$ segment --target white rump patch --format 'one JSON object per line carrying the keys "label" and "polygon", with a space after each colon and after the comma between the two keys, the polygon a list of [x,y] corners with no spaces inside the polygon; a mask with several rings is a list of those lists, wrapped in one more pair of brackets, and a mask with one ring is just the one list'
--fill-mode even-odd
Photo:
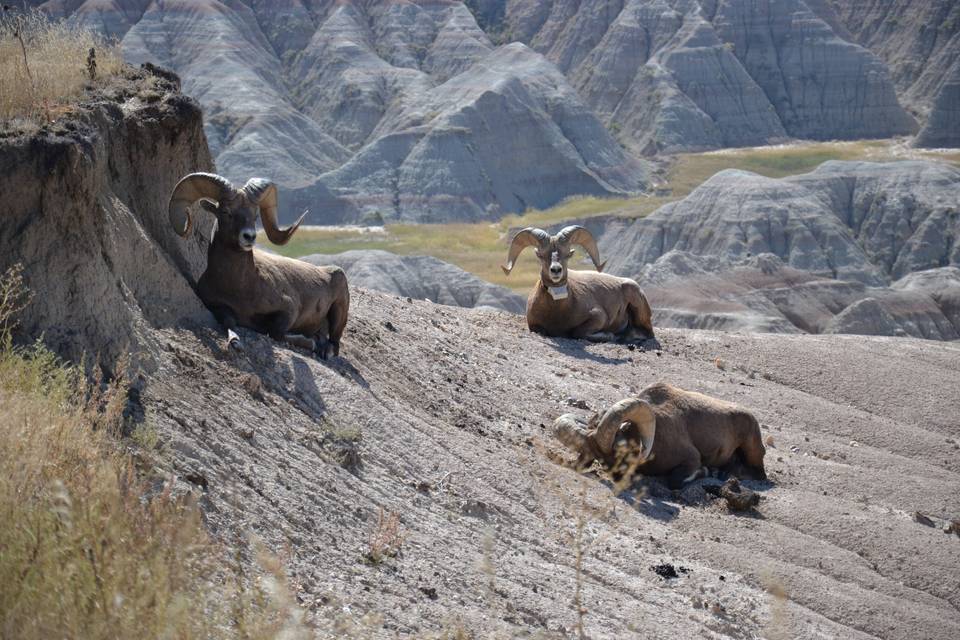
{"label": "white rump patch", "polygon": [[563,286],[553,287],[548,287],[548,291],[551,296],[553,300],[560,300],[568,298],[568,289],[566,285]]}

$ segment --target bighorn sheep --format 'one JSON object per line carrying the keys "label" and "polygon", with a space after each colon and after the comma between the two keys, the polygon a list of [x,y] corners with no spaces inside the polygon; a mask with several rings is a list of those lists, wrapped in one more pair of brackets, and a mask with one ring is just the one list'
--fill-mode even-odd
{"label": "bighorn sheep", "polygon": [[[592,234],[582,226],[571,224],[552,237],[542,229],[528,227],[517,233],[510,246],[506,265],[501,266],[505,274],[510,274],[520,253],[527,247],[534,247],[541,266],[540,279],[528,297],[526,315],[530,330],[550,336],[610,340],[617,338],[627,341],[652,338],[653,332],[650,307],[644,293],[634,280],[601,273],[605,263],[600,262],[598,249]],[[577,244],[585,248],[598,272],[568,270],[567,262],[574,253],[571,244]]]}
{"label": "bighorn sheep", "polygon": [[338,355],[340,342],[348,317],[349,293],[346,275],[339,267],[318,267],[301,261],[267,253],[254,248],[258,209],[267,236],[273,244],[284,245],[303,221],[303,216],[286,229],[279,228],[277,218],[277,187],[268,180],[253,177],[239,190],[221,176],[205,173],[193,173],[181,179],[172,193],[168,207],[169,219],[174,231],[185,238],[194,224],[188,208],[198,201],[217,218],[217,229],[208,251],[208,265],[197,284],[197,291],[202,300],[228,332],[228,343],[231,347],[242,348],[234,328],[239,325],[314,351],[323,359]]}
{"label": "bighorn sheep", "polygon": [[664,383],[657,383],[646,388],[638,396],[621,400],[610,407],[599,419],[588,423],[574,414],[564,414],[554,422],[554,432],[559,440],[579,454],[578,465],[582,468],[596,459],[616,473],[622,473],[625,467],[645,475],[669,475],[668,484],[675,488],[704,475],[707,467],[722,467],[739,474],[743,465],[758,479],[766,479],[763,461],[765,453],[758,422],[750,412],[734,404]]}

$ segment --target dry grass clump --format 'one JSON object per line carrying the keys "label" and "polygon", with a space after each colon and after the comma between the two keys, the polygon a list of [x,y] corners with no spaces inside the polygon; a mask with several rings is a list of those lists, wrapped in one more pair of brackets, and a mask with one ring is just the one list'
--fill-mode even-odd
{"label": "dry grass clump", "polygon": [[406,538],[406,534],[401,525],[399,515],[393,512],[386,512],[380,507],[377,523],[370,536],[368,547],[364,558],[373,565],[379,564],[388,558],[395,557],[399,552]]}
{"label": "dry grass clump", "polygon": [[13,9],[0,9],[0,120],[21,117],[36,120],[54,120],[60,105],[76,97],[91,80],[90,50],[95,49],[95,76],[100,77],[116,74],[121,69],[122,59],[117,44],[105,42],[89,29],[71,23],[50,21],[43,13],[36,11],[24,12]]}
{"label": "dry grass clump", "polygon": [[[0,636],[24,638],[79,637],[201,637],[209,633],[204,612],[211,555],[197,509],[187,502],[173,500],[167,492],[148,500],[128,456],[122,455],[113,438],[121,425],[125,395],[117,384],[89,386],[79,368],[64,364],[39,344],[29,348],[13,347],[7,322],[0,335],[0,586]],[[5,273],[0,298],[6,306],[1,318],[17,302],[18,273]]]}
{"label": "dry grass clump", "polygon": [[43,346],[15,347],[10,336],[15,312],[25,301],[18,269],[0,275],[0,637],[25,640],[55,638],[274,638],[300,625],[303,616],[290,598],[281,598],[283,577],[279,569],[260,563],[261,571],[248,576],[228,568],[222,548],[209,540],[193,500],[172,497],[169,487],[156,493],[138,476],[130,456],[122,450],[119,439],[127,393],[121,383],[87,382],[81,367],[65,364]]}

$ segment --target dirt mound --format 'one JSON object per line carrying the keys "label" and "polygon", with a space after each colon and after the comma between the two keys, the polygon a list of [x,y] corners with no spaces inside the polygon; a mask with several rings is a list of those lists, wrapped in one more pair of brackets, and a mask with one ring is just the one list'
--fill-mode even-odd
{"label": "dirt mound", "polygon": [[4,131],[0,141],[0,193],[4,193],[3,223],[0,227],[0,271],[18,263],[24,265],[26,284],[35,295],[21,320],[21,340],[43,335],[45,341],[65,357],[78,360],[84,355],[110,363],[129,351],[138,364],[153,369],[159,345],[148,329],[187,322],[204,323],[211,319],[180,273],[198,278],[205,264],[205,240],[199,234],[185,242],[170,233],[165,213],[167,199],[179,177],[191,171],[212,169],[198,104],[181,94],[174,80],[130,68],[123,77],[88,92],[83,101],[60,119],[39,129]]}

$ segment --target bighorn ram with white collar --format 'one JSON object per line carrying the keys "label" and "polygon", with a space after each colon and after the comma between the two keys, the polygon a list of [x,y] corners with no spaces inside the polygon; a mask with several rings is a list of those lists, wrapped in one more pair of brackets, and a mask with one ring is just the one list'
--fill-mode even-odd
{"label": "bighorn ram with white collar", "polygon": [[268,180],[253,177],[239,190],[219,174],[193,173],[181,179],[172,193],[168,208],[169,220],[176,233],[185,238],[190,231],[193,222],[188,208],[198,201],[217,218],[217,229],[208,251],[208,265],[197,285],[197,292],[204,303],[227,330],[229,346],[240,348],[239,338],[233,330],[239,325],[314,351],[323,359],[338,355],[340,342],[347,321],[350,298],[346,276],[339,267],[318,267],[301,261],[267,253],[255,248],[257,212],[259,212],[267,236],[272,243],[282,245],[288,241],[303,220],[303,216],[287,229],[277,226],[277,187]]}
{"label": "bighorn ram with white collar", "polygon": [[[520,253],[527,247],[534,247],[541,266],[540,279],[528,297],[526,316],[530,330],[550,336],[605,340],[620,339],[626,341],[653,338],[651,309],[640,287],[634,280],[601,273],[605,263],[600,262],[598,249],[592,234],[582,226],[571,224],[552,237],[542,229],[528,227],[517,233],[511,244],[506,265],[500,267],[509,276]],[[574,253],[572,244],[578,244],[584,248],[596,267],[598,272],[568,270],[567,262]]]}
{"label": "bighorn ram with white collar", "polygon": [[664,383],[657,383],[646,388],[638,396],[621,400],[610,407],[594,425],[573,414],[563,414],[554,422],[554,433],[560,441],[579,454],[578,466],[582,468],[597,460],[616,473],[623,473],[625,468],[644,475],[668,475],[668,485],[675,488],[704,475],[709,467],[718,467],[739,473],[741,465],[757,479],[766,479],[763,461],[765,453],[758,422],[749,411],[734,404]]}

